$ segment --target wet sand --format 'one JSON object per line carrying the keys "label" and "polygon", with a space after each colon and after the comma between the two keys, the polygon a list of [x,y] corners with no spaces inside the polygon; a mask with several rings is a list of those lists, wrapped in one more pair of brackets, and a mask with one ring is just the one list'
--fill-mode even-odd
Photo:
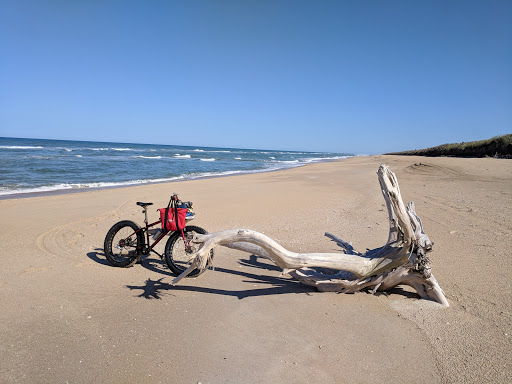
{"label": "wet sand", "polygon": [[[0,201],[2,243],[0,278],[0,362],[0,382],[29,383],[78,383],[101,382],[126,383],[332,383],[403,382],[426,383],[499,383],[512,381],[511,327],[512,160],[373,156],[347,159],[276,172]],[[451,304],[448,308],[420,299],[406,286],[376,296],[363,292],[352,294],[320,293],[285,276],[268,261],[227,248],[215,249],[215,269],[171,287],[172,273],[156,255],[145,257],[137,265],[126,269],[109,267],[102,250],[105,234],[114,223],[124,218],[142,223],[141,209],[134,202],[153,201],[155,209],[166,206],[170,193],[177,192],[183,200],[193,200],[197,218],[192,223],[211,232],[235,228],[250,228],[267,234],[292,251],[333,252],[339,248],[323,234],[330,231],[363,251],[383,245],[387,238],[387,214],[375,171],[384,162],[396,173],[404,200],[412,200],[434,245],[432,270]]]}

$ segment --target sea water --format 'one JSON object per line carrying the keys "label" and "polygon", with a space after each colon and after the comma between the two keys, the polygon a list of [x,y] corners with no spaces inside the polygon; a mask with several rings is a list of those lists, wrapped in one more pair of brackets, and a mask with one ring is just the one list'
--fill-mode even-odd
{"label": "sea water", "polygon": [[31,139],[23,138],[0,138],[0,198],[27,196],[35,193],[115,187],[148,183],[163,182],[246,173],[263,172],[295,167],[310,163],[326,161],[354,156],[353,154],[337,153],[284,151],[185,146],[117,143]]}

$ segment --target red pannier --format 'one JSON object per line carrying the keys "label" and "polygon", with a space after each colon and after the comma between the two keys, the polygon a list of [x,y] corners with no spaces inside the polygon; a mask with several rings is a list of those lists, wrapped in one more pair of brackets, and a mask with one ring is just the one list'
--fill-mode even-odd
{"label": "red pannier", "polygon": [[[181,230],[185,227],[186,223],[186,215],[189,209],[183,208],[176,208],[171,207],[169,208],[165,208],[159,209],[160,213],[160,216],[162,224],[162,228],[170,231],[174,231]],[[178,229],[176,225],[175,212],[177,209],[178,221]],[[167,212],[167,223],[166,220],[166,210]]]}

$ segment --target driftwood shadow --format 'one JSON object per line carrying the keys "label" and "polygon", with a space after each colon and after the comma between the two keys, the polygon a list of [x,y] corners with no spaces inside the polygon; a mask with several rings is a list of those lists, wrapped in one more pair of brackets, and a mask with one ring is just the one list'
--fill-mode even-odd
{"label": "driftwood shadow", "polygon": [[[161,278],[157,280],[147,279],[144,284],[139,286],[135,285],[126,285],[131,290],[139,290],[142,292],[137,296],[149,299],[161,299],[161,296],[171,294],[176,291],[186,291],[237,297],[238,299],[242,299],[250,297],[261,296],[296,293],[305,293],[316,292],[316,290],[291,280],[285,280],[281,281],[277,278],[273,279],[276,281],[266,280],[261,280],[243,281],[256,284],[267,284],[271,287],[242,290],[227,290],[203,287],[182,285],[174,286],[169,283],[161,281],[165,278]],[[231,273],[236,271],[221,269],[216,269],[216,271]]]}
{"label": "driftwood shadow", "polygon": [[[164,296],[170,295],[175,296],[172,292],[181,291],[188,291],[237,297],[239,299],[251,297],[284,294],[318,292],[315,288],[303,284],[295,280],[285,277],[256,274],[244,271],[218,267],[213,268],[215,272],[227,273],[247,278],[241,281],[248,284],[266,285],[266,287],[243,290],[226,290],[211,288],[188,285],[180,285],[174,286],[162,280],[166,277],[174,277],[164,261],[160,259],[147,256],[142,256],[136,265],[139,265],[150,271],[161,274],[166,276],[155,280],[148,278],[142,285],[126,285],[131,290],[141,292],[136,296],[147,299],[160,299]],[[260,257],[251,254],[247,259],[240,259],[239,263],[241,266],[270,271],[281,272],[280,268],[273,264],[259,261]],[[399,287],[395,287],[385,292],[377,292],[374,294],[378,296],[382,295],[386,296],[395,295],[405,296],[409,299],[416,299],[419,297],[416,293],[405,290]],[[86,254],[88,258],[102,265],[110,266],[103,253],[103,249],[98,248],[93,251]],[[366,292],[371,293],[370,288]]]}
{"label": "driftwood shadow", "polygon": [[[156,280],[148,279],[141,285],[126,285],[131,290],[141,291],[138,297],[142,297],[148,299],[161,299],[162,296],[170,294],[177,291],[184,291],[197,292],[237,297],[239,299],[243,299],[249,297],[284,294],[297,293],[305,293],[316,292],[316,289],[304,285],[296,281],[286,277],[276,276],[269,276],[242,271],[218,267],[215,267],[214,271],[236,275],[243,277],[243,282],[251,284],[262,285],[266,286],[252,289],[240,290],[228,290],[211,288],[188,285],[178,285],[174,286],[167,282],[163,281],[164,277]],[[280,269],[274,265],[259,262],[256,256],[252,255],[247,259],[242,259],[239,261],[240,265],[260,269],[264,269],[272,271],[280,271]],[[173,276],[171,272],[163,270],[161,263],[166,264],[158,260],[146,260],[140,264],[151,271]]]}
{"label": "driftwood shadow", "polygon": [[[376,296],[385,296],[387,297],[393,295],[398,295],[406,297],[408,299],[412,299],[417,300],[421,297],[415,292],[414,292],[406,290],[399,286],[396,286],[392,288],[385,291],[379,291],[373,294]],[[372,289],[368,289],[367,292],[371,294]]]}

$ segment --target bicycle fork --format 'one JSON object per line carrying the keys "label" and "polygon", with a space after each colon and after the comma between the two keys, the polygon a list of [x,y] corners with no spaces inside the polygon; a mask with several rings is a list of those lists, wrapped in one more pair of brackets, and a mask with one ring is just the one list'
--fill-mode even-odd
{"label": "bicycle fork", "polygon": [[190,239],[186,238],[182,229],[181,232],[184,243],[185,251],[187,253],[192,253],[192,248],[190,244]]}

